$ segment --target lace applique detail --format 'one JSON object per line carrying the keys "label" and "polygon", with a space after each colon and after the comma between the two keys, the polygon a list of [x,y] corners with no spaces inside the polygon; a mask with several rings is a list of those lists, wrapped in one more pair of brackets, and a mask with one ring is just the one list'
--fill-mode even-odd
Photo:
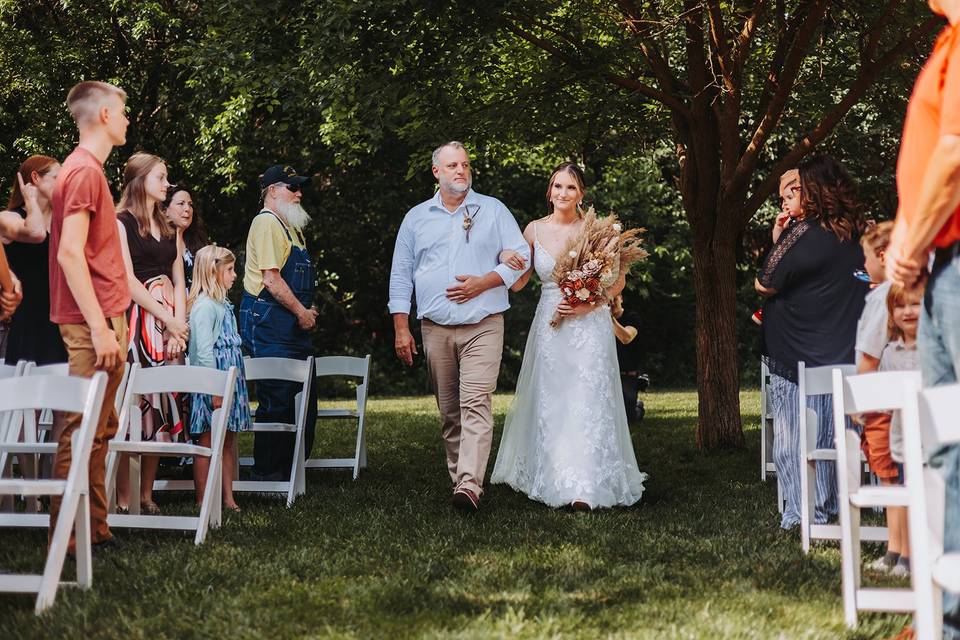
{"label": "lace applique detail", "polygon": [[796,243],[805,232],[808,231],[811,225],[809,221],[805,220],[801,220],[792,224],[783,233],[767,257],[757,279],[763,287],[769,287],[776,269],[783,258]]}

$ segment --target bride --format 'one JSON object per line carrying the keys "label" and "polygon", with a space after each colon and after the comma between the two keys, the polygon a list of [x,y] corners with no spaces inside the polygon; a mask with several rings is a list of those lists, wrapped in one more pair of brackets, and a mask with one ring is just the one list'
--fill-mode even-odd
{"label": "bride", "polygon": [[[508,414],[491,481],[506,484],[552,507],[569,505],[578,510],[631,505],[640,499],[646,474],[640,473],[632,447],[621,389],[614,334],[609,306],[567,305],[551,276],[556,260],[583,224],[578,210],[585,193],[583,172],[576,164],[564,162],[551,175],[547,192],[549,216],[530,223],[524,231],[533,259],[532,267],[513,286],[514,292],[524,287],[534,268],[542,284],[541,296],[529,333],[514,401]],[[526,267],[517,253],[504,251],[500,259],[517,270]],[[624,275],[607,292],[610,299],[623,289]],[[564,318],[557,329],[550,327],[550,319],[557,310]]]}

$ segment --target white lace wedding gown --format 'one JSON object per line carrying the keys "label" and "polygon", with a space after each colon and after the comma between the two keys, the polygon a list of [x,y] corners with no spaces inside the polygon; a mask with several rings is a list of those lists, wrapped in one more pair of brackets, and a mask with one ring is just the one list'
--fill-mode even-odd
{"label": "white lace wedding gown", "polygon": [[549,323],[561,298],[558,286],[551,277],[556,260],[534,239],[534,267],[542,283],[541,297],[529,333],[515,396],[507,417],[491,481],[506,484],[554,508],[583,500],[593,508],[631,505],[640,499],[646,474],[639,471],[632,445],[625,411],[610,310],[604,306],[584,315],[564,319],[556,330]]}

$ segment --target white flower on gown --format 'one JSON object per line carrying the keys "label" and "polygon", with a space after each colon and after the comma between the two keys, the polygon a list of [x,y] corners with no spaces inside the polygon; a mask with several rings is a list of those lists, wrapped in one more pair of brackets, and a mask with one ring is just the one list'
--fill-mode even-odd
{"label": "white flower on gown", "polygon": [[582,500],[594,507],[629,506],[640,499],[646,474],[640,472],[631,442],[622,393],[613,329],[609,308],[604,306],[582,316],[564,318],[557,330],[548,324],[562,296],[551,276],[556,261],[535,239],[534,267],[542,283],[541,297],[530,329],[514,400],[507,416],[491,482],[506,484],[536,500],[555,507]]}

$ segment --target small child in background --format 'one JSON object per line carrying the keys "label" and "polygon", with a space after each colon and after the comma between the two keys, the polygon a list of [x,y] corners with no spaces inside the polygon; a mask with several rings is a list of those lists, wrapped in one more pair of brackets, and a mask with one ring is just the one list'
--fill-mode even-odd
{"label": "small child in background", "polygon": [[[188,352],[191,364],[226,371],[231,366],[237,366],[238,375],[223,448],[222,481],[223,506],[236,512],[241,511],[234,499],[232,487],[236,465],[236,435],[238,431],[249,430],[252,420],[240,346],[241,342],[231,303],[227,299],[227,293],[237,278],[234,254],[223,247],[208,245],[198,251],[194,259],[193,281],[188,300],[190,331]],[[201,394],[192,394],[190,433],[198,438],[202,446],[211,447],[211,426],[213,410],[221,407],[222,398]],[[209,466],[209,458],[194,457],[194,473],[197,503],[202,503]]]}
{"label": "small child in background", "polygon": [[[895,284],[890,289],[887,299],[888,329],[888,342],[882,352],[879,363],[879,371],[919,371],[919,358],[916,346],[917,328],[923,294],[922,288],[908,289]],[[868,463],[882,485],[902,485],[903,438],[900,412],[869,413],[864,428],[863,441]],[[909,552],[909,538],[906,507],[887,507],[886,514],[889,535],[887,554],[870,565],[875,570],[888,571],[893,575],[905,577],[910,575]]]}
{"label": "small child in background", "polygon": [[885,253],[890,241],[893,225],[891,220],[869,226],[860,240],[865,258],[865,269],[871,281],[875,285],[865,298],[865,304],[857,328],[855,347],[858,373],[874,372],[878,369],[880,356],[888,340],[887,298],[891,283],[885,281]]}

